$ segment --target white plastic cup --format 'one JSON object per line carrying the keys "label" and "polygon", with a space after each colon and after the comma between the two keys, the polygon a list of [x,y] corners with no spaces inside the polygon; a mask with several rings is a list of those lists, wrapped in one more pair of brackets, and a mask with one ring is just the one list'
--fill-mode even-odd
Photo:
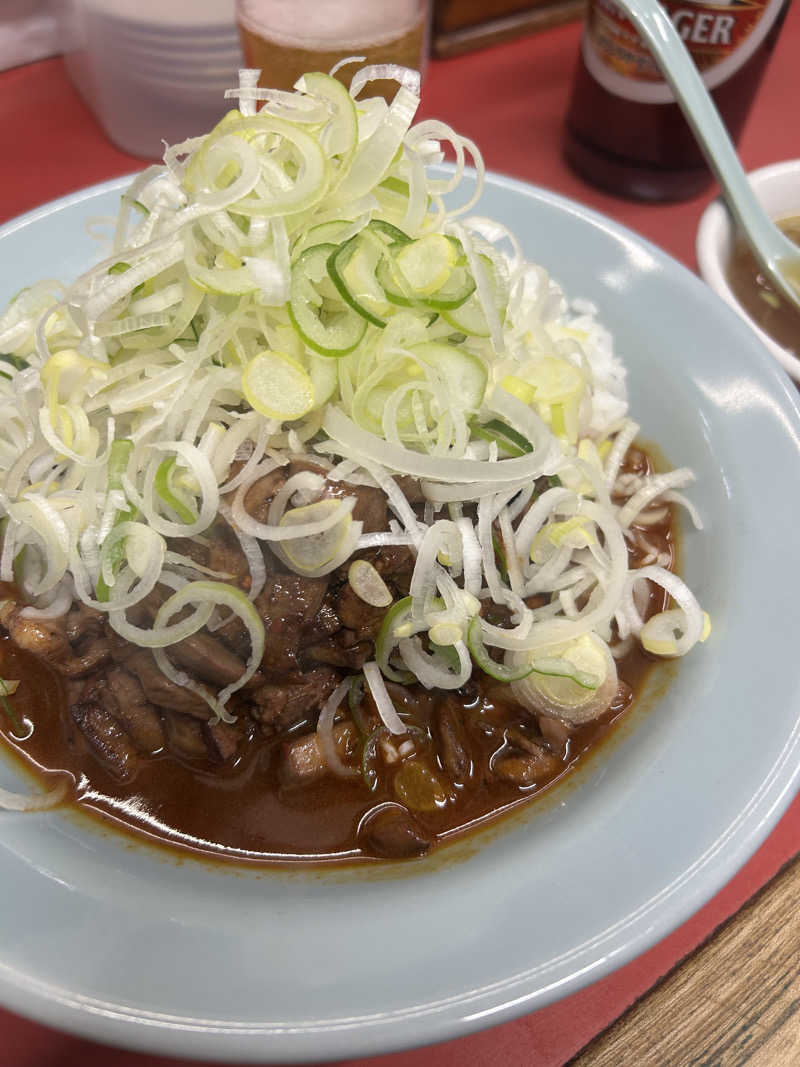
{"label": "white plastic cup", "polygon": [[224,96],[225,90],[237,84],[237,72],[243,63],[234,14],[234,0],[95,0],[63,0],[62,15],[66,65],[69,75],[111,141],[130,154],[151,159],[163,156],[164,142],[174,143],[208,131],[231,106]]}

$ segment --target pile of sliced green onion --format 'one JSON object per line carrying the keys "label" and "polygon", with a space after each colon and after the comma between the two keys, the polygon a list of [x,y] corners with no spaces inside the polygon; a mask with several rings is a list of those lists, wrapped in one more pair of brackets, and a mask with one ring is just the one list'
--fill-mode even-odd
{"label": "pile of sliced green onion", "polygon": [[[629,569],[627,545],[668,502],[689,503],[678,492],[693,479],[687,469],[636,480],[619,472],[637,428],[626,416],[624,371],[591,307],[568,302],[543,267],[525,261],[514,235],[498,223],[468,214],[480,196],[484,169],[477,147],[439,121],[412,122],[419,104],[419,76],[403,68],[379,65],[357,71],[348,90],[329,74],[306,74],[291,93],[256,89],[254,71],[242,71],[237,104],[210,133],[167,148],[163,164],[143,170],[122,198],[111,255],[67,287],[45,281],[20,293],[0,320],[0,513],[4,518],[0,579],[22,585],[31,614],[58,618],[75,598],[107,615],[112,628],[131,642],[154,649],[161,668],[180,684],[195,684],[175,669],[164,649],[201,628],[238,614],[251,637],[251,654],[242,680],[208,699],[212,713],[225,718],[228,698],[257,670],[265,629],[252,603],[265,584],[264,547],[299,574],[319,577],[345,566],[362,548],[407,545],[416,557],[409,599],[390,605],[391,593],[373,567],[350,566],[352,586],[368,603],[388,609],[367,679],[390,732],[399,728],[382,678],[451,690],[465,684],[475,666],[513,684],[521,700],[534,703],[546,688],[556,715],[585,718],[588,694],[603,689],[615,655],[637,636],[655,655],[683,655],[704,635],[708,625],[693,595],[655,553],[644,571]],[[247,593],[169,544],[174,538],[205,540],[217,520],[232,527],[251,570]],[[348,495],[324,496],[325,482],[382,487],[392,510],[388,530],[365,533]],[[248,488],[294,458],[310,459],[326,476],[305,468],[289,478],[258,519],[245,509]],[[149,629],[133,625],[127,612],[160,583],[173,591]],[[636,583],[645,578],[666,590],[676,606],[644,623]],[[399,82],[393,102],[361,96],[371,80],[390,78]],[[419,479],[426,504],[414,510],[397,475]],[[508,625],[491,624],[480,611],[487,600],[508,609]],[[448,143],[457,163],[448,172],[439,167]]]}

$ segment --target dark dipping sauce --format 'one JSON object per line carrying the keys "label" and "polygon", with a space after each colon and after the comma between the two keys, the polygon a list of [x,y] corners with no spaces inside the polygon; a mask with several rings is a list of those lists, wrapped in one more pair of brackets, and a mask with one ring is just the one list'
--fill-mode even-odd
{"label": "dark dipping sauce", "polygon": [[[748,243],[743,238],[737,238],[727,272],[727,278],[733,294],[751,319],[776,342],[800,358],[800,313],[788,304],[782,295],[778,294],[763,274]],[[794,276],[799,285],[798,271],[800,267],[800,215],[775,221],[777,226],[798,246],[798,263],[794,264]]]}
{"label": "dark dipping sauce", "polygon": [[[361,862],[418,856],[539,796],[570,772],[583,756],[606,739],[629,708],[654,661],[635,642],[630,652],[617,662],[620,685],[608,713],[585,725],[567,728],[551,718],[549,729],[516,702],[509,687],[474,669],[471,681],[457,692],[428,692],[420,686],[387,685],[399,713],[410,712],[419,755],[380,769],[371,792],[360,773],[349,779],[327,775],[299,784],[286,782],[286,750],[313,738],[315,717],[267,737],[251,726],[235,757],[222,762],[179,754],[171,745],[138,760],[134,776],[123,780],[100,759],[77,726],[67,693],[71,683],[43,659],[19,648],[6,636],[0,639],[0,676],[23,681],[10,703],[16,716],[34,724],[30,737],[19,739],[4,715],[1,728],[5,741],[41,779],[45,789],[53,786],[52,772],[68,772],[74,783],[67,803],[97,815],[106,823],[171,847],[176,852],[214,859],[266,864],[305,862]],[[648,543],[674,560],[672,514],[666,507],[663,519],[640,529]],[[411,830],[398,799],[398,776],[403,776],[402,796],[413,798],[419,786],[424,800],[434,779],[437,804],[411,808]],[[351,722],[341,750],[357,768],[364,739]],[[454,719],[469,762],[460,767],[443,735]],[[650,471],[647,454],[632,448],[625,463],[628,471]],[[667,607],[664,593],[650,585],[648,615]],[[647,548],[630,547],[631,565],[641,565]],[[536,780],[525,781],[527,767],[536,765]],[[412,761],[418,774],[407,773]]]}

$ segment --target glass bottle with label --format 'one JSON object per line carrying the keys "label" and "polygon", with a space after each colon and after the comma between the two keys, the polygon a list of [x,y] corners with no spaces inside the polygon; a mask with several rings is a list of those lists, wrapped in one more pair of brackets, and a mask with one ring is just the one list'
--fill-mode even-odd
{"label": "glass bottle with label", "polygon": [[[712,177],[698,145],[656,63],[625,14],[612,0],[590,0],[579,61],[566,121],[565,156],[574,169],[591,183],[621,195],[653,200],[683,200],[698,194],[710,185]],[[787,0],[660,0],[696,63],[733,140],[738,138],[789,4]]]}

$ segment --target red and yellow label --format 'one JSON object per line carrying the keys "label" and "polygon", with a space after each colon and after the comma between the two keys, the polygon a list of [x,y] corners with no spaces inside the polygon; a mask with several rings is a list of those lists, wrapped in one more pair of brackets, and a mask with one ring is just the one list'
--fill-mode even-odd
{"label": "red and yellow label", "polygon": [[[728,0],[714,4],[708,0],[660,0],[709,87],[713,88],[729,77],[755,52],[780,13],[784,0]],[[624,12],[613,0],[592,0],[583,43],[584,57],[591,72],[603,86],[620,96],[652,102],[667,102],[672,96],[653,57]]]}

